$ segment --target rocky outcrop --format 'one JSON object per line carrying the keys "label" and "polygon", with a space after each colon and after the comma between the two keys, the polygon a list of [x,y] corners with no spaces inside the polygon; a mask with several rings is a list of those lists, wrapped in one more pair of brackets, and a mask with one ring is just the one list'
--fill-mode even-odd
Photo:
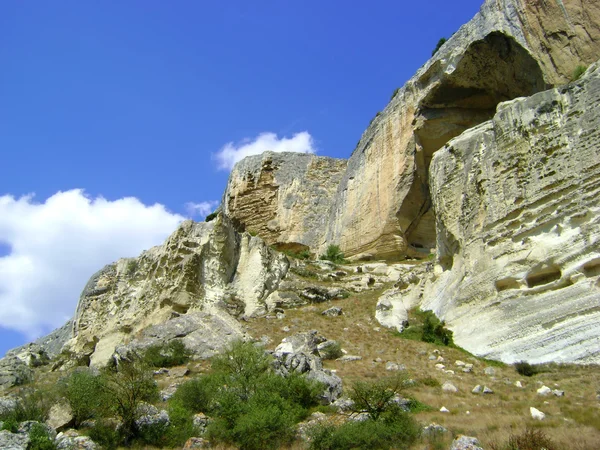
{"label": "rocky outcrop", "polygon": [[269,244],[281,249],[300,251],[322,246],[332,199],[346,166],[346,160],[296,153],[279,153],[267,152],[260,155],[247,157],[235,166],[230,175],[227,187],[222,200],[223,211],[244,228],[252,233],[256,233]]}
{"label": "rocky outcrop", "polygon": [[434,310],[454,331],[455,342],[476,354],[509,362],[524,360],[532,362],[557,361],[599,363],[600,279],[600,118],[600,62],[593,65],[579,81],[526,98],[501,104],[494,118],[466,132],[452,141],[434,156],[430,173],[433,203],[437,219],[437,266],[433,272],[405,294],[405,301],[412,296],[421,297],[422,308]]}
{"label": "rocky outcrop", "polygon": [[[73,337],[67,344],[67,348],[78,356],[88,358],[93,365],[104,365],[110,360],[117,345],[126,344],[142,331],[161,324],[162,330],[154,329],[158,335],[167,333],[169,325],[179,326],[193,322],[197,326],[195,331],[190,329],[184,339],[195,351],[207,331],[197,331],[205,326],[208,331],[227,329],[231,335],[240,335],[239,325],[231,316],[245,315],[250,316],[266,312],[265,300],[276,288],[288,269],[288,258],[269,248],[261,239],[237,232],[227,217],[221,215],[209,223],[183,222],[163,245],[147,250],[137,258],[123,259],[105,267],[91,278],[82,293],[73,322]],[[209,352],[214,346],[207,342],[198,356]],[[203,311],[205,316],[190,316],[190,320],[183,319],[184,315]],[[221,336],[223,346],[228,340]]]}
{"label": "rocky outcrop", "polygon": [[[519,97],[528,96],[569,80],[575,67],[592,63],[600,57],[600,5],[579,0],[556,1],[487,0],[474,18],[458,30],[438,52],[396,93],[383,111],[376,116],[362,136],[343,173],[343,164],[323,161],[322,167],[308,166],[304,161],[320,161],[317,157],[304,155],[269,155],[247,158],[234,168],[224,201],[225,211],[271,243],[309,246],[315,252],[321,252],[331,243],[340,245],[345,254],[356,259],[382,258],[393,260],[408,257],[426,258],[436,243],[435,217],[429,192],[428,170],[433,154],[450,140],[466,130],[492,118],[499,103]],[[315,188],[315,179],[324,185],[320,193]]]}

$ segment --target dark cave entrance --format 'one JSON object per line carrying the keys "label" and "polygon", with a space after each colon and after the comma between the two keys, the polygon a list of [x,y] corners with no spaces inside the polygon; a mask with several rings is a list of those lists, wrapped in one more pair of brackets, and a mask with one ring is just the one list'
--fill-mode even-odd
{"label": "dark cave entrance", "polygon": [[435,217],[429,192],[428,173],[433,154],[449,141],[466,130],[492,118],[498,103],[520,97],[529,96],[548,88],[538,63],[523,47],[512,38],[499,32],[493,32],[480,41],[473,42],[468,48],[454,71],[450,75],[441,74],[439,65],[435,65],[418,81],[425,90],[428,85],[433,86],[421,104],[415,119],[415,143],[416,173],[409,193],[397,215],[403,233],[408,245],[408,256],[427,256],[436,243]]}

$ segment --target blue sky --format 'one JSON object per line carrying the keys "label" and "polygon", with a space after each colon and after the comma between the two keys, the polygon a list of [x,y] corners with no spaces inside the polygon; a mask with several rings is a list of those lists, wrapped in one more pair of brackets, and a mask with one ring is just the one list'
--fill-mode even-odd
{"label": "blue sky", "polygon": [[73,313],[80,290],[93,272],[119,257],[136,256],[142,249],[161,243],[183,217],[201,219],[221,198],[231,160],[220,160],[216,155],[276,146],[347,158],[373,115],[385,106],[395,88],[400,87],[427,60],[440,37],[448,37],[477,12],[483,0],[410,2],[388,1],[360,2],[324,1],[105,1],[3,2],[0,6],[0,155],[0,354],[59,325]]}

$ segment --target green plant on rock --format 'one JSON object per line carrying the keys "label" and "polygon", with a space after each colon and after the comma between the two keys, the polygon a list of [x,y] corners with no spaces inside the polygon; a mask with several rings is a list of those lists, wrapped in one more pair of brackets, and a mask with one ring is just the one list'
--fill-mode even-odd
{"label": "green plant on rock", "polygon": [[172,340],[167,343],[159,344],[148,347],[143,354],[143,359],[145,363],[153,367],[171,367],[187,363],[191,359],[192,354],[185,346],[181,340]]}
{"label": "green plant on rock", "polygon": [[575,81],[579,79],[585,73],[587,69],[587,66],[583,65],[578,65],[574,70],[572,76],[572,80]]}
{"label": "green plant on rock", "polygon": [[85,368],[73,372],[59,383],[59,391],[67,401],[72,411],[74,422],[74,426],[77,428],[86,420],[95,418],[100,412],[104,401],[103,396],[104,393],[103,378],[93,373],[89,369]]}
{"label": "green plant on rock", "polygon": [[215,212],[208,214],[205,219],[205,222],[209,222],[213,220],[217,217],[218,214],[219,213],[215,211]]}
{"label": "green plant on rock", "polygon": [[29,437],[30,441],[27,450],[56,450],[57,447],[53,440],[50,436],[45,426],[39,423],[35,423],[32,427],[29,433]]}
{"label": "green plant on rock", "polygon": [[533,365],[532,365],[525,361],[519,361],[513,364],[517,372],[521,375],[525,376],[530,377],[538,373],[539,372],[538,368]]}
{"label": "green plant on rock", "polygon": [[432,56],[434,56],[447,40],[445,37],[441,37],[436,45],[436,46],[432,52]]}
{"label": "green plant on rock", "polygon": [[111,414],[117,417],[121,421],[120,433],[125,443],[129,443],[139,434],[135,423],[136,415],[136,410],[142,402],[152,402],[158,400],[158,387],[154,381],[152,371],[141,359],[136,358],[131,361],[124,361],[119,364],[118,370],[108,371],[103,375],[103,392],[105,414]]}
{"label": "green plant on rock", "polygon": [[334,244],[330,244],[327,248],[325,254],[321,255],[321,260],[328,260],[332,262],[341,264],[345,262],[345,257],[339,246]]}
{"label": "green plant on rock", "polygon": [[349,396],[354,403],[354,413],[367,413],[372,420],[378,420],[384,413],[395,408],[396,404],[394,401],[396,397],[401,391],[404,385],[405,377],[400,375],[393,377],[373,382],[355,382],[351,389]]}
{"label": "green plant on rock", "polygon": [[334,360],[343,356],[342,348],[340,343],[335,341],[330,341],[331,343],[324,348],[319,352],[323,360]]}

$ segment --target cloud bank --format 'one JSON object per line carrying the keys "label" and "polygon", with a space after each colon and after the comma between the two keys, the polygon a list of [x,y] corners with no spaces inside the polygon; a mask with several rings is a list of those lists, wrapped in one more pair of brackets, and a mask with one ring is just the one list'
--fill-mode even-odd
{"label": "cloud bank", "polygon": [[226,170],[231,170],[235,164],[242,159],[248,156],[260,154],[266,151],[281,152],[316,153],[313,139],[309,133],[305,131],[293,135],[291,138],[283,137],[280,140],[275,133],[266,132],[260,134],[254,139],[245,139],[236,144],[232,142],[226,144],[215,156],[219,169]]}
{"label": "cloud bank", "polygon": [[136,256],[143,250],[162,243],[184,218],[168,211],[160,204],[148,206],[131,197],[110,201],[100,197],[91,199],[81,189],[57,193],[42,203],[34,202],[33,196],[25,196],[17,199],[9,195],[0,196],[0,242],[9,253],[0,258],[0,326],[22,332],[30,339],[37,337],[64,323],[74,312],[80,293],[90,276],[105,265],[119,258]]}

